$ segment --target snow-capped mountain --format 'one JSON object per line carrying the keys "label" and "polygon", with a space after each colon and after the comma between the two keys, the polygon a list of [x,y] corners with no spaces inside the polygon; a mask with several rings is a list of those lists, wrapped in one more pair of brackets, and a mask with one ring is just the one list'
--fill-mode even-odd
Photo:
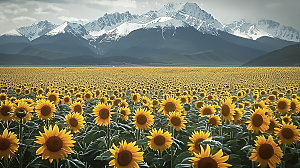
{"label": "snow-capped mountain", "polygon": [[45,21],[41,21],[35,24],[33,24],[30,26],[18,28],[16,31],[20,33],[22,35],[26,37],[31,41],[43,35],[44,35],[50,31],[56,28],[57,26],[53,24],[46,20]]}
{"label": "snow-capped mountain", "polygon": [[267,20],[263,19],[264,20],[260,20],[256,23],[252,23],[244,21],[246,20],[236,21],[234,22],[225,26],[225,31],[234,35],[246,38],[255,40],[260,37],[265,36],[291,41],[300,42],[300,32],[293,28],[288,26],[282,25],[279,23],[271,20]]}
{"label": "snow-capped mountain", "polygon": [[115,28],[123,23],[131,21],[138,18],[138,15],[133,15],[127,11],[128,12],[122,13],[118,13],[118,12],[111,14],[106,14],[102,17],[94,21],[88,23],[84,25],[85,29],[88,31],[91,36],[96,37],[106,33],[106,32],[111,30]]}
{"label": "snow-capped mountain", "polygon": [[216,35],[217,34],[217,30],[223,30],[223,25],[210,14],[203,10],[195,3],[168,3],[168,4],[158,11],[157,14],[159,16],[165,16],[174,18],[185,22],[192,26],[198,30],[203,33]]}
{"label": "snow-capped mountain", "polygon": [[91,37],[87,30],[81,24],[68,22],[64,22],[64,23],[60,25],[54,29],[44,35],[49,36],[54,36],[58,34],[62,34],[67,33],[73,34],[75,36],[79,36],[84,38],[87,39],[91,38]]}
{"label": "snow-capped mountain", "polygon": [[165,28],[173,28],[175,29],[179,27],[185,27],[189,26],[188,24],[182,21],[169,17],[159,17],[146,23],[126,22],[106,33],[107,34],[105,38],[101,41],[106,41],[117,40],[122,37],[127,35],[133,31],[136,30],[141,29],[160,28],[164,29]]}

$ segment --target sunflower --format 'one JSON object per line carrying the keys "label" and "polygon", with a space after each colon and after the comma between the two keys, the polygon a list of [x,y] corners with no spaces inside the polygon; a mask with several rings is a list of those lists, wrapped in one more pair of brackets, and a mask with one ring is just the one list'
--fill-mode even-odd
{"label": "sunflower", "polygon": [[242,118],[243,114],[242,110],[238,108],[236,108],[234,109],[235,113],[233,116],[234,120],[233,119],[234,124],[240,124],[240,119]]}
{"label": "sunflower", "polygon": [[0,160],[4,159],[2,158],[8,159],[17,151],[19,146],[18,144],[19,140],[17,138],[16,134],[12,133],[14,132],[9,132],[6,128],[1,136],[0,134]]}
{"label": "sunflower", "polygon": [[182,105],[181,105],[179,100],[176,99],[172,96],[166,96],[166,99],[163,100],[161,104],[161,106],[159,110],[159,111],[165,113],[163,114],[167,115],[171,112],[181,112],[183,109]]}
{"label": "sunflower", "polygon": [[41,100],[37,102],[36,108],[36,112],[39,119],[46,120],[52,118],[55,111],[55,105],[51,102],[48,100]]}
{"label": "sunflower", "polygon": [[279,117],[281,118],[282,122],[289,123],[293,120],[292,119],[291,116],[287,115]]}
{"label": "sunflower", "polygon": [[202,106],[206,103],[203,101],[197,101],[196,103],[195,101],[195,106],[198,110],[202,108]]}
{"label": "sunflower", "polygon": [[298,127],[292,123],[285,123],[284,121],[281,128],[275,128],[275,134],[279,139],[279,144],[285,144],[290,145],[294,143],[297,143],[300,139],[300,130],[296,128]]}
{"label": "sunflower", "polygon": [[139,93],[136,93],[132,95],[132,101],[136,104],[141,101],[140,100],[141,97]]}
{"label": "sunflower", "polygon": [[102,125],[107,126],[110,124],[111,116],[112,113],[111,110],[112,105],[108,105],[101,103],[99,103],[94,109],[93,111],[94,115],[96,118],[94,119],[96,124],[102,126]]}
{"label": "sunflower", "polygon": [[282,151],[274,141],[272,136],[268,136],[268,137],[267,141],[263,135],[262,136],[258,136],[258,138],[255,142],[256,144],[256,149],[253,149],[253,150],[250,157],[249,158],[250,160],[258,162],[258,166],[265,167],[267,167],[267,165],[271,168],[276,168],[276,165],[280,163],[283,155]]}
{"label": "sunflower", "polygon": [[186,96],[180,96],[179,99],[182,104],[188,103],[188,96],[184,95]]}
{"label": "sunflower", "polygon": [[98,100],[100,100],[100,102],[106,104],[107,102],[107,98],[106,97],[102,97]]}
{"label": "sunflower", "polygon": [[210,136],[211,133],[207,131],[207,132],[201,130],[199,131],[194,131],[192,134],[192,135],[188,138],[192,141],[188,143],[188,146],[190,146],[188,150],[192,153],[200,153],[200,145],[199,143],[205,140],[208,140],[213,138],[211,137]]}
{"label": "sunflower", "polygon": [[171,146],[173,142],[171,133],[170,133],[167,131],[165,132],[161,129],[158,130],[155,128],[150,131],[151,135],[152,136],[147,136],[149,139],[148,143],[149,147],[153,150],[158,150],[162,152],[163,151],[170,147],[172,147]]}
{"label": "sunflower", "polygon": [[152,106],[153,107],[152,103],[147,103],[149,104],[143,104],[141,108],[143,108],[149,111],[153,111],[153,110]]}
{"label": "sunflower", "polygon": [[119,105],[119,107],[124,108],[128,107],[129,106],[127,102],[126,103],[126,99],[125,99],[121,101]]}
{"label": "sunflower", "polygon": [[205,149],[201,146],[201,148],[199,154],[195,153],[194,152],[195,157],[193,157],[191,161],[194,168],[225,168],[233,166],[225,162],[229,159],[229,156],[223,156],[223,153],[221,148],[215,155],[211,155],[211,149],[209,145],[207,145],[206,144]]}
{"label": "sunflower", "polygon": [[37,156],[38,155],[42,154],[42,159],[49,159],[49,160],[51,164],[54,158],[58,163],[59,159],[61,159],[65,158],[68,154],[73,153],[73,150],[69,147],[73,147],[75,142],[72,138],[71,132],[66,132],[66,130],[64,129],[60,131],[57,125],[56,125],[52,128],[51,124],[48,131],[44,126],[44,130],[45,134],[40,132],[40,136],[35,137],[38,140],[34,141],[42,146],[36,151]]}
{"label": "sunflower", "polygon": [[300,102],[296,99],[292,99],[290,106],[291,106],[290,109],[291,109],[291,113],[296,114],[298,114],[300,111]]}
{"label": "sunflower", "polygon": [[4,101],[7,100],[7,95],[4,93],[0,93],[0,101]]}
{"label": "sunflower", "polygon": [[206,105],[202,107],[200,111],[200,115],[202,116],[209,115],[213,115],[215,112],[215,108],[213,106],[209,105]]}
{"label": "sunflower", "polygon": [[36,96],[36,98],[37,102],[39,100],[41,100],[45,98],[45,96],[41,95],[40,95]]}
{"label": "sunflower", "polygon": [[258,108],[251,116],[249,121],[246,122],[249,123],[247,127],[248,130],[252,130],[256,133],[260,132],[262,133],[268,130],[270,122],[270,120],[265,114],[265,110],[263,109]]}
{"label": "sunflower", "polygon": [[140,109],[136,110],[134,118],[133,117],[134,122],[132,122],[136,125],[136,129],[140,129],[144,130],[149,129],[152,124],[153,126],[154,120],[154,115],[151,114],[151,112],[144,109]]}
{"label": "sunflower", "polygon": [[151,102],[151,101],[147,96],[143,96],[142,98],[142,102],[145,104],[150,104]]}
{"label": "sunflower", "polygon": [[178,131],[183,129],[186,128],[185,123],[187,123],[187,121],[183,119],[185,118],[183,117],[181,112],[172,112],[170,113],[169,113],[168,117],[169,121],[168,124],[175,128]]}
{"label": "sunflower", "polygon": [[82,114],[83,112],[83,108],[81,103],[79,102],[74,102],[70,107],[71,111],[70,112],[74,113],[78,113]]}
{"label": "sunflower", "polygon": [[158,107],[159,105],[159,100],[155,99],[152,101],[153,108],[154,107]]}
{"label": "sunflower", "polygon": [[252,103],[251,109],[254,111],[259,108],[264,109],[267,107],[264,101],[260,101],[262,102],[257,102],[253,104]]}
{"label": "sunflower", "polygon": [[209,115],[208,122],[209,124],[214,127],[217,126],[221,125],[221,118],[219,116],[215,115],[211,115],[210,117]]}
{"label": "sunflower", "polygon": [[233,115],[235,114],[234,110],[235,106],[236,105],[232,104],[231,99],[228,99],[222,103],[221,107],[221,111],[220,111],[222,118],[222,120],[229,121],[229,122],[234,119]]}
{"label": "sunflower", "polygon": [[14,111],[13,106],[13,104],[6,100],[5,102],[1,102],[0,111],[0,119],[2,122],[13,121],[13,115],[14,117],[13,113],[9,113]]}
{"label": "sunflower", "polygon": [[278,122],[276,117],[272,116],[271,118],[270,116],[270,120],[269,129],[267,131],[268,133],[273,134],[274,134],[275,130],[275,128],[278,128],[280,124],[278,123],[280,122]]}
{"label": "sunflower", "polygon": [[15,111],[14,116],[17,120],[21,120],[19,119],[23,118],[23,123],[25,123],[30,120],[31,120],[31,119],[33,115],[31,113],[33,110],[33,108],[29,106],[27,102],[23,101],[19,101],[17,104],[19,105],[15,105]]}
{"label": "sunflower", "polygon": [[84,128],[84,122],[85,124],[84,118],[81,114],[77,113],[69,113],[69,114],[65,116],[65,123],[68,124],[69,128],[71,128],[74,133],[76,133],[80,131],[80,129]]}
{"label": "sunflower", "polygon": [[283,113],[287,113],[290,109],[290,103],[291,103],[289,99],[283,98],[282,98],[278,100],[276,104],[276,110],[279,112]]}
{"label": "sunflower", "polygon": [[84,99],[88,101],[92,99],[93,98],[93,94],[89,91],[87,92],[83,95]]}
{"label": "sunflower", "polygon": [[70,96],[64,96],[64,98],[62,100],[63,104],[71,104],[72,102],[72,100]]}
{"label": "sunflower", "polygon": [[127,143],[126,140],[120,143],[120,147],[119,148],[117,147],[113,144],[113,148],[109,149],[112,154],[112,156],[110,156],[114,159],[109,162],[109,166],[113,166],[116,168],[139,168],[139,164],[138,166],[137,162],[143,162],[143,152],[139,152],[140,150],[136,144],[136,142]]}
{"label": "sunflower", "polygon": [[53,101],[56,106],[59,100],[58,93],[52,92],[51,92],[47,94],[47,99],[51,101],[52,103]]}
{"label": "sunflower", "polygon": [[128,120],[128,117],[130,113],[131,113],[129,108],[127,107],[121,107],[119,108],[120,118],[123,120]]}

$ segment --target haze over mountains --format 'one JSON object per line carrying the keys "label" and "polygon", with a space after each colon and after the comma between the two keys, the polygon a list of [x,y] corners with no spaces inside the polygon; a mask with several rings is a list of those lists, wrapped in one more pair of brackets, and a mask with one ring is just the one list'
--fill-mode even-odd
{"label": "haze over mountains", "polygon": [[118,65],[122,64],[129,65],[181,65],[218,66],[241,65],[260,56],[281,48],[291,45],[296,44],[300,42],[300,34],[298,30],[271,20],[261,20],[256,23],[248,23],[244,20],[238,21],[225,25],[194,3],[170,3],[163,6],[159,11],[150,11],[141,15],[136,15],[129,13],[131,12],[107,14],[94,21],[84,24],[73,22],[65,22],[60,25],[55,25],[47,21],[41,21],[33,25],[12,30],[0,36],[0,52],[1,64],[37,64],[41,65],[50,64],[69,64],[73,65],[84,64]]}

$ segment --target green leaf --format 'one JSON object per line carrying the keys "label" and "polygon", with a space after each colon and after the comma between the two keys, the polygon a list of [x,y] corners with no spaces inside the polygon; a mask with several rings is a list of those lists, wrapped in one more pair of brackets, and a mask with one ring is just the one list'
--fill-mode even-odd
{"label": "green leaf", "polygon": [[177,168],[191,168],[193,166],[190,164],[178,164],[174,167]]}
{"label": "green leaf", "polygon": [[111,159],[111,155],[112,155],[110,151],[108,150],[106,151],[99,156],[98,156],[93,160],[102,160],[102,161],[106,160],[110,160]]}

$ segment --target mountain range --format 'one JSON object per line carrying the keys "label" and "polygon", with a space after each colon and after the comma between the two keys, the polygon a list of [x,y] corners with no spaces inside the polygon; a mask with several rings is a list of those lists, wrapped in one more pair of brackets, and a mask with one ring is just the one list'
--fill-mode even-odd
{"label": "mountain range", "polygon": [[206,11],[202,9],[195,3],[168,3],[159,10],[155,11],[150,11],[141,15],[130,14],[131,12],[106,14],[98,19],[88,23],[84,24],[73,22],[65,22],[60,25],[53,24],[46,20],[25,27],[21,27],[10,31],[0,36],[0,58],[3,58],[0,64],[38,64],[42,65],[51,64],[69,64],[74,65],[83,64],[118,65],[122,64],[127,65],[147,65],[154,66],[158,65],[209,66],[239,66],[270,52],[291,45],[300,43],[300,34],[298,30],[271,20],[260,20],[256,23],[249,23],[244,20],[238,21],[228,24],[223,24]]}

